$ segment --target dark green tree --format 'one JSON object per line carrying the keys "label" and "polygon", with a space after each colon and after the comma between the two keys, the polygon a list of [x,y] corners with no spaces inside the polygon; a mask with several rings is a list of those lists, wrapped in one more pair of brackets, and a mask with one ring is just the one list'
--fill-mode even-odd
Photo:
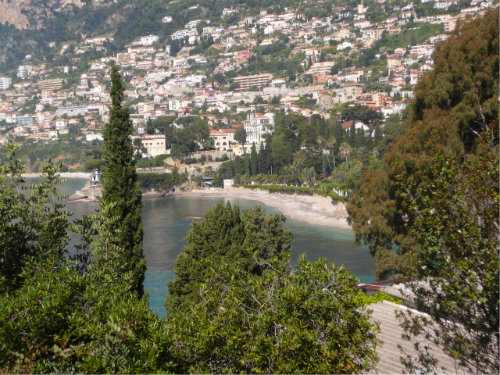
{"label": "dark green tree", "polygon": [[194,224],[186,239],[186,245],[183,252],[177,257],[174,269],[176,278],[168,283],[169,293],[165,304],[169,314],[178,311],[184,311],[197,300],[200,289],[205,281],[206,265],[201,261],[210,257],[220,259],[225,258],[232,259],[238,266],[242,273],[261,273],[263,269],[256,260],[264,261],[276,257],[280,259],[285,259],[290,251],[291,233],[283,228],[285,217],[279,214],[265,215],[260,207],[241,213],[237,206],[232,207],[229,203],[225,206],[219,203],[207,213],[203,221]]}
{"label": "dark green tree", "polygon": [[142,247],[143,237],[143,230],[141,218],[141,192],[137,177],[131,137],[133,130],[133,126],[130,120],[128,108],[123,106],[124,94],[124,86],[117,68],[114,64],[111,68],[111,78],[112,82],[110,95],[112,100],[112,104],[109,121],[103,129],[104,144],[103,157],[104,161],[103,172],[101,207],[107,206],[111,207],[107,213],[110,217],[117,218],[113,225],[114,241],[115,246],[123,250],[125,259],[122,259],[121,268],[124,273],[131,271],[133,276],[131,288],[141,295],[143,294],[143,282],[146,265]]}
{"label": "dark green tree", "polygon": [[425,75],[416,87],[416,99],[412,104],[409,124],[402,135],[390,146],[381,169],[367,172],[357,185],[357,191],[352,195],[348,205],[349,219],[352,224],[358,241],[364,241],[377,260],[376,273],[379,278],[390,277],[402,272],[407,261],[405,254],[408,250],[401,246],[408,237],[413,218],[405,209],[405,199],[399,194],[401,187],[394,182],[403,171],[414,180],[414,189],[422,189],[426,186],[416,183],[426,176],[435,154],[440,151],[465,161],[468,154],[474,153],[480,135],[491,127],[493,143],[498,143],[498,30],[498,23],[494,20],[497,14],[491,10],[486,16],[470,22],[464,22],[452,34],[448,40],[437,48],[434,55],[434,70]]}
{"label": "dark green tree", "polygon": [[255,143],[252,146],[251,150],[250,159],[250,171],[251,175],[256,175],[258,171],[258,155],[257,155]]}
{"label": "dark green tree", "polygon": [[270,171],[272,163],[271,148],[271,138],[269,134],[266,138],[265,144],[261,145],[259,152],[258,159],[258,173],[268,174]]}
{"label": "dark green tree", "polygon": [[371,127],[382,123],[383,117],[381,113],[367,107],[363,105],[356,104],[356,105],[347,107],[341,112],[342,121],[348,121],[355,120],[361,121],[367,125]]}
{"label": "dark green tree", "polygon": [[[500,202],[498,186],[499,176],[498,147],[490,143],[491,135],[485,132],[475,154],[462,163],[459,157],[438,153],[431,162],[429,172],[422,180],[422,187],[416,188],[414,179],[403,170],[397,178],[405,210],[412,219],[409,229],[411,238],[402,245],[409,248],[409,260],[406,275],[412,279],[409,285],[415,297],[414,302],[419,311],[427,312],[433,319],[413,313],[402,314],[402,322],[408,339],[418,341],[420,336],[427,336],[443,348],[446,353],[469,373],[499,373],[499,266],[498,249],[500,244],[498,235]],[[439,372],[439,368],[424,348],[420,348],[419,358],[405,357],[405,364],[411,372]]]}
{"label": "dark green tree", "polygon": [[23,167],[13,154],[7,164],[0,167],[0,206],[2,215],[0,221],[1,258],[0,269],[0,373],[72,373],[96,373],[113,372],[126,373],[166,371],[168,340],[162,321],[149,308],[147,298],[139,298],[135,290],[130,290],[134,271],[122,272],[123,252],[115,244],[117,217],[110,215],[108,206],[102,206],[102,214],[87,216],[85,228],[93,227],[87,234],[97,236],[92,246],[91,264],[83,268],[72,259],[84,259],[68,255],[67,243],[71,224],[67,220],[69,213],[64,210],[56,187],[61,181],[57,174],[59,168],[49,164],[42,166],[45,172],[39,184],[25,185],[20,173]]}
{"label": "dark green tree", "polygon": [[246,132],[244,128],[237,128],[234,135],[234,139],[242,146],[244,146],[246,142],[246,138],[247,138]]}
{"label": "dark green tree", "polygon": [[[63,210],[63,206],[59,201],[61,197],[56,187],[62,181],[57,174],[58,168],[51,163],[43,165],[42,183],[35,185],[22,185],[26,181],[21,177],[24,167],[15,155],[15,146],[9,146],[10,150],[9,161],[0,167],[0,292],[16,289],[23,280],[22,270],[40,260],[51,260],[52,264],[56,264],[66,252],[66,246],[69,239],[66,231],[68,224],[67,219],[69,213]],[[30,192],[25,188],[31,188]],[[22,191],[23,187],[27,191]]]}
{"label": "dark green tree", "polygon": [[149,116],[148,119],[146,122],[146,133],[150,135],[155,134],[155,128],[153,124],[153,122]]}

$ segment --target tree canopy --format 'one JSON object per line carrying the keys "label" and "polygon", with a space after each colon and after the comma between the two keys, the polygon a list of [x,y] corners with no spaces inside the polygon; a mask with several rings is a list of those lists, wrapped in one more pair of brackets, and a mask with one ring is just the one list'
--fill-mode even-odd
{"label": "tree canopy", "polygon": [[395,178],[403,170],[417,182],[427,173],[431,161],[438,150],[448,155],[456,155],[463,159],[474,152],[480,134],[491,127],[493,142],[497,142],[498,132],[498,28],[492,20],[495,12],[489,12],[487,16],[469,23],[462,23],[454,32],[446,42],[437,46],[434,56],[435,64],[434,70],[423,76],[416,88],[416,100],[412,103],[410,111],[410,123],[408,127],[386,154],[382,168],[367,171],[357,185],[357,190],[352,196],[348,206],[349,218],[355,232],[357,240],[365,242],[377,259],[377,274],[380,279],[401,272],[405,259],[405,250],[400,246],[408,235],[407,229],[413,223],[403,207],[404,200],[398,195]]}
{"label": "tree canopy", "polygon": [[245,211],[241,213],[237,206],[232,207],[229,203],[225,206],[219,203],[207,213],[203,221],[194,224],[186,239],[187,243],[183,251],[176,260],[174,270],[176,274],[175,279],[169,282],[169,293],[165,304],[168,312],[185,309],[192,302],[197,300],[197,293],[201,284],[205,283],[206,265],[199,260],[210,257],[215,258],[228,258],[239,264],[242,272],[247,272],[260,274],[264,269],[255,260],[265,261],[275,257],[285,260],[290,250],[291,232],[283,229],[285,217],[280,214],[265,215],[260,207]]}
{"label": "tree canopy", "polygon": [[278,214],[264,215],[260,207],[241,212],[229,204],[219,204],[209,211],[202,222],[194,224],[183,252],[178,256],[175,266],[175,279],[169,283],[169,295],[166,303],[174,357],[183,359],[177,362],[176,372],[185,373],[189,372],[246,373],[252,372],[275,373],[303,372],[308,373],[353,373],[371,369],[376,361],[376,337],[356,285],[357,281],[344,267],[329,266],[323,258],[312,264],[301,258],[297,267],[292,270],[288,262],[292,233],[283,229],[284,217]]}
{"label": "tree canopy", "polygon": [[[498,114],[499,69],[498,10],[491,10],[478,19],[461,22],[446,42],[436,46],[434,70],[424,76],[416,88],[416,98],[411,107],[410,123],[405,131],[390,148],[380,169],[367,171],[358,183],[357,191],[348,204],[349,218],[358,239],[368,244],[376,259],[376,273],[379,278],[401,275],[407,278],[416,308],[430,315],[405,313],[401,316],[406,338],[417,342],[419,335],[427,336],[468,372],[496,374],[499,370],[498,354],[499,246]],[[419,347],[419,358],[403,357],[408,370],[422,372],[440,371],[425,347]]]}

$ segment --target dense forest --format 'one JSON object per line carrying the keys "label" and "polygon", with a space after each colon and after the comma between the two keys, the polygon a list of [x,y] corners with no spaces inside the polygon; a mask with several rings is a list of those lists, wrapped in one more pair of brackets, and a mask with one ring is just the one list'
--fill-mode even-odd
{"label": "dense forest", "polygon": [[[14,146],[0,167],[0,372],[11,373],[353,373],[368,372],[377,362],[376,327],[370,322],[368,305],[379,298],[366,296],[355,287],[359,281],[342,266],[330,265],[322,258],[311,264],[302,257],[296,267],[289,265],[291,234],[283,226],[285,218],[280,214],[266,215],[259,208],[241,212],[238,207],[218,204],[189,232],[185,248],[175,262],[175,279],[168,284],[171,292],[166,301],[169,316],[163,320],[150,311],[142,283],[146,266],[142,251],[141,197],[133,150],[129,112],[123,104],[124,85],[114,66],[112,74],[110,119],[104,130],[103,168],[104,192],[97,213],[72,223],[58,195],[58,166],[43,164],[45,175],[40,184],[21,190],[23,165],[16,156]],[[352,117],[352,108],[342,112],[344,117],[334,121],[280,114],[276,118],[276,130],[265,148],[241,159],[239,176],[268,176],[265,161],[270,157],[278,175],[297,176],[290,166],[334,176],[338,164],[349,164],[358,148],[361,180],[356,182],[347,208],[358,240],[367,243],[376,258],[378,278],[403,276],[414,293],[416,307],[434,319],[405,313],[400,316],[407,340],[426,334],[471,373],[498,373],[499,284],[498,237],[499,218],[498,131],[499,49],[497,11],[491,11],[484,17],[461,25],[435,50],[435,67],[420,82],[406,123],[379,140],[377,117],[369,118],[373,136],[350,131],[348,140],[337,124]],[[423,348],[420,358],[403,358],[410,372],[439,372]],[[78,234],[80,240],[70,245],[70,232]],[[364,160],[364,156],[377,149],[378,156]],[[233,160],[223,170],[239,168]],[[356,116],[365,115],[359,107]]]}

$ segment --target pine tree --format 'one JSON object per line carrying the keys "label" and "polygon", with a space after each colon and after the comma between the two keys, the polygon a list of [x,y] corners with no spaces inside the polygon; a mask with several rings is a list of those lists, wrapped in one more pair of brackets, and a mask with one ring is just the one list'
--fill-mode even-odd
{"label": "pine tree", "polygon": [[240,276],[247,273],[256,274],[261,274],[265,268],[260,262],[267,262],[274,258],[283,262],[288,261],[292,238],[291,232],[282,228],[286,218],[280,214],[273,214],[265,215],[263,210],[259,207],[241,212],[237,206],[218,204],[205,214],[204,221],[194,224],[186,239],[186,245],[175,261],[175,279],[168,282],[169,293],[165,305],[169,314],[184,312],[194,303],[198,302],[199,292],[205,282],[207,270],[205,260],[210,259],[221,262],[225,259],[231,261],[239,270]]}
{"label": "pine tree", "polygon": [[129,118],[128,107],[123,107],[124,87],[116,66],[112,65],[111,70],[111,78],[112,82],[111,91],[112,106],[110,110],[110,119],[103,129],[104,145],[103,157],[104,161],[101,206],[112,206],[107,213],[110,217],[117,218],[116,222],[113,226],[115,245],[124,250],[127,259],[122,264],[123,272],[132,272],[133,278],[131,287],[142,296],[143,290],[143,283],[146,266],[142,248],[143,232],[141,217],[141,194],[136,172],[131,138],[133,126]]}

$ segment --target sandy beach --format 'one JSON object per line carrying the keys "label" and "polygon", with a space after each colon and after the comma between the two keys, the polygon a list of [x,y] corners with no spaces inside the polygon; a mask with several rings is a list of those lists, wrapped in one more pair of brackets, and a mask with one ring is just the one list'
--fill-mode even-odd
{"label": "sandy beach", "polygon": [[[310,224],[342,229],[351,230],[350,226],[347,222],[347,213],[345,204],[340,202],[333,204],[330,198],[317,195],[308,195],[277,193],[271,193],[266,190],[256,189],[246,189],[242,187],[231,187],[233,188],[207,189],[184,191],[175,190],[177,191],[167,193],[154,191],[143,193],[143,198],[158,198],[168,196],[187,196],[210,197],[219,197],[250,200],[257,201],[269,206],[277,208],[281,213],[287,217],[296,219]],[[84,188],[76,192],[67,199],[69,201],[97,201],[96,197],[101,196],[101,191],[100,186],[91,186],[88,182]]]}
{"label": "sandy beach", "polygon": [[244,199],[258,201],[278,209],[286,216],[292,218],[311,224],[351,230],[351,228],[347,221],[347,212],[344,203],[339,202],[336,204],[331,203],[331,198],[317,195],[304,195],[294,194],[272,193],[265,190],[256,189],[254,190],[239,187],[214,190],[207,189],[182,192],[176,192],[172,195],[189,196],[196,196],[219,197],[238,199]]}
{"label": "sandy beach", "polygon": [[[90,179],[91,173],[85,172],[60,172],[59,174],[61,178],[73,178],[86,179]],[[36,172],[38,173],[22,173],[22,177],[27,178],[36,178],[40,177],[42,173]]]}

